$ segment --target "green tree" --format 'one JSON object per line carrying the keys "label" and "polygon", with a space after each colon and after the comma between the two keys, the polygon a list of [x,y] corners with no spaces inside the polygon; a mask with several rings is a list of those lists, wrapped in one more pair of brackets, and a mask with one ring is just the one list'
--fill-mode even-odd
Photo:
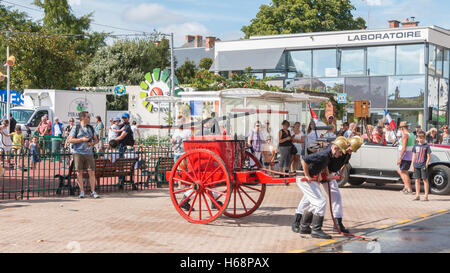
{"label": "green tree", "polygon": [[118,40],[111,45],[101,48],[95,55],[92,60],[82,73],[81,84],[84,86],[112,86],[121,84],[128,85],[139,85],[146,73],[151,71],[155,68],[165,68],[170,66],[170,60],[169,41],[163,38],[158,46],[154,44],[155,38],[125,40]]}
{"label": "green tree", "polygon": [[66,37],[53,35],[43,32],[31,33],[2,33],[0,36],[0,44],[10,46],[10,55],[16,56],[16,64],[11,70],[11,85],[12,89],[21,90],[27,88],[69,89],[76,87],[79,80],[82,64],[86,61],[84,56],[77,54],[76,49],[79,43],[68,40]]}
{"label": "green tree", "polygon": [[182,65],[177,69],[176,70],[176,74],[177,78],[181,84],[187,84],[191,83],[193,79],[194,79],[197,72],[196,66],[194,62],[187,59],[186,59],[185,63]]}
{"label": "green tree", "polygon": [[356,9],[349,0],[329,0],[325,1],[309,0],[272,0],[272,3],[268,5],[261,5],[259,11],[254,19],[252,19],[250,25],[241,28],[244,33],[246,38],[256,35],[267,35],[312,32],[343,30],[362,29],[365,25],[365,21],[360,17],[355,19],[350,11]]}
{"label": "green tree", "polygon": [[43,28],[52,33],[72,34],[78,36],[73,36],[72,39],[79,41],[77,48],[78,54],[85,54],[94,55],[100,46],[105,46],[105,39],[108,34],[106,33],[97,33],[99,32],[88,33],[92,20],[93,12],[78,18],[73,14],[69,4],[68,4],[67,0],[34,0],[34,5],[44,9],[45,14],[42,20]]}
{"label": "green tree", "polygon": [[204,58],[202,58],[199,63],[199,67],[200,69],[209,70],[211,66],[213,63],[213,59],[206,57]]}
{"label": "green tree", "polygon": [[6,31],[7,30],[13,30],[20,31],[27,30],[38,31],[40,28],[40,26],[32,21],[26,13],[16,10],[12,10],[8,8],[2,4],[0,4],[0,21],[1,29]]}

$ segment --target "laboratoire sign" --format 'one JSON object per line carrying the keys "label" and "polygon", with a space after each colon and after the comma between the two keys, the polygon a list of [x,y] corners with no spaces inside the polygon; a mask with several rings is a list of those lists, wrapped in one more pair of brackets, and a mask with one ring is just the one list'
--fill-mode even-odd
{"label": "laboratoire sign", "polygon": [[[142,104],[149,112],[154,113],[159,111],[165,113],[169,112],[169,102],[147,102],[146,99],[147,97],[160,96],[164,97],[170,95],[171,84],[170,73],[167,69],[162,70],[158,68],[154,68],[152,73],[148,72],[144,77],[145,79],[140,84],[140,97],[142,101]],[[179,92],[184,90],[178,86],[178,80],[174,74],[174,83],[175,83],[173,96],[177,97]]]}
{"label": "laboratoire sign", "polygon": [[347,37],[347,41],[351,42],[356,41],[385,41],[402,39],[415,38],[419,38],[423,37],[421,31],[402,31],[400,32],[388,32],[380,33],[364,34],[360,34],[348,35]]}

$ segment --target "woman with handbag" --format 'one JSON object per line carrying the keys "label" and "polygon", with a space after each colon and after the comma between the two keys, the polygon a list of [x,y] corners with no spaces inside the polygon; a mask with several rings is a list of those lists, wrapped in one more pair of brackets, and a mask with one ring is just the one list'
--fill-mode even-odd
{"label": "woman with handbag", "polygon": [[289,130],[290,123],[286,120],[285,119],[282,123],[282,128],[279,132],[279,148],[278,150],[280,155],[279,164],[279,171],[288,173],[289,171],[291,155],[291,151],[292,147],[295,147],[292,142],[292,138],[291,134]]}

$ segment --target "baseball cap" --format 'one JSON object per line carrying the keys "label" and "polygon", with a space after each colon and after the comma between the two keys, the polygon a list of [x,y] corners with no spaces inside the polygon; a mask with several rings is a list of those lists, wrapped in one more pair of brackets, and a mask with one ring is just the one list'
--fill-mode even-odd
{"label": "baseball cap", "polygon": [[122,116],[122,118],[130,118],[130,115],[127,113],[123,113]]}
{"label": "baseball cap", "polygon": [[120,117],[115,117],[113,120],[113,122],[120,121],[121,121]]}

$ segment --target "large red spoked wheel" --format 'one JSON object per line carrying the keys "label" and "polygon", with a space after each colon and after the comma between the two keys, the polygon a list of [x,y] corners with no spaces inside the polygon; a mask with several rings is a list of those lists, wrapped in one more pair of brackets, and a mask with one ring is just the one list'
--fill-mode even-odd
{"label": "large red spoked wheel", "polygon": [[211,151],[203,149],[187,151],[182,157],[180,157],[174,165],[169,180],[169,188],[172,201],[178,213],[190,222],[202,224],[212,222],[223,213],[227,206],[230,198],[231,180],[229,172],[221,158]]}
{"label": "large red spoked wheel", "polygon": [[[238,218],[243,217],[249,215],[255,211],[261,204],[263,200],[265,193],[266,189],[266,185],[261,183],[257,180],[250,182],[242,182],[238,180],[232,183],[230,201],[228,205],[227,210],[223,213],[227,216],[233,218]],[[255,171],[261,168],[261,164],[250,152],[245,152],[245,156],[244,161],[245,162],[244,169],[251,171]]]}

